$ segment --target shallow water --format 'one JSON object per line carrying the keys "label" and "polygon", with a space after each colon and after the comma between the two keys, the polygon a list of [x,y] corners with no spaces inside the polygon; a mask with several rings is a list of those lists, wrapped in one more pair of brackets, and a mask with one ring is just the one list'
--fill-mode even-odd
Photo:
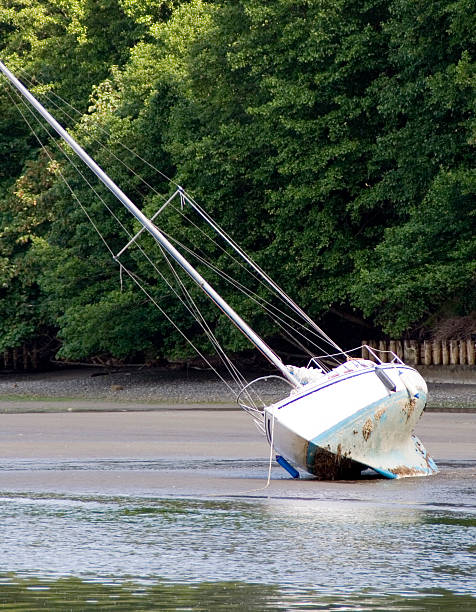
{"label": "shallow water", "polygon": [[[11,492],[0,497],[0,608],[8,610],[119,610],[182,609],[225,610],[476,610],[476,535],[475,461],[440,463],[441,473],[431,478],[388,481],[377,479],[338,483],[289,480],[276,469],[271,489],[217,497],[211,495],[160,497],[137,493],[108,496],[81,492]],[[182,463],[161,461],[14,461],[3,463],[1,472],[39,474],[58,471],[65,475],[80,472],[106,472],[118,485],[136,474],[174,472],[199,472],[202,476],[235,478],[237,492],[250,478],[266,476],[267,463],[259,459],[238,462],[190,459]]]}

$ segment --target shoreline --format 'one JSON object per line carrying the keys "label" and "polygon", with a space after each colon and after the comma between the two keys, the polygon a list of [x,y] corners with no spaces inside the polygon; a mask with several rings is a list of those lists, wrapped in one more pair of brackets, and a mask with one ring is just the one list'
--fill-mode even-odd
{"label": "shoreline", "polygon": [[[194,370],[168,370],[156,368],[133,370],[123,370],[109,373],[93,368],[79,367],[43,372],[0,372],[0,413],[71,412],[111,412],[180,410],[241,411],[227,385],[208,371]],[[471,413],[476,412],[476,384],[437,382],[428,381],[429,395],[426,412],[454,412]],[[272,403],[283,391],[283,387],[273,379],[260,391],[264,399]]]}
{"label": "shoreline", "polygon": [[[84,413],[109,412],[113,413],[134,412],[163,412],[167,411],[190,412],[242,412],[242,408],[235,404],[231,403],[202,403],[146,402],[133,402],[126,400],[107,401],[101,400],[84,400],[73,398],[31,398],[5,399],[0,396],[0,414],[13,414]],[[425,408],[424,413],[476,414],[476,406],[471,405],[467,406],[452,406],[454,399],[445,404],[429,405]]]}

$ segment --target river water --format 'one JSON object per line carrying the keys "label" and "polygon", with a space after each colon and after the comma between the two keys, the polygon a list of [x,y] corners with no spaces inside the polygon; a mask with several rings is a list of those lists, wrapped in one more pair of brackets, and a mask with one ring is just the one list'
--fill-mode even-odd
{"label": "river water", "polygon": [[48,474],[61,474],[64,480],[101,473],[121,492],[121,483],[138,481],[145,473],[159,480],[167,475],[180,481],[181,475],[194,473],[204,479],[234,482],[232,489],[219,496],[205,492],[151,495],[146,489],[124,487],[125,494],[106,494],[63,485],[50,493],[43,487],[10,487],[0,498],[0,609],[5,610],[329,610],[476,610],[476,505],[475,490],[476,460],[440,462],[440,475],[394,481],[371,478],[353,482],[320,483],[314,480],[291,481],[278,467],[273,468],[271,488],[261,489],[269,467],[263,457],[239,461],[199,458],[170,462],[154,460],[16,460],[2,462],[1,473],[21,482],[22,473],[43,482]]}

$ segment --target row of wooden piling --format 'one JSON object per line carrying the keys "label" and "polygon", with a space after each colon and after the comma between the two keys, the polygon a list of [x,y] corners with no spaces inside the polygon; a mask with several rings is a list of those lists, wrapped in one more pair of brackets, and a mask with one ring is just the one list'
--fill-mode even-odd
{"label": "row of wooden piling", "polygon": [[9,370],[22,370],[39,369],[40,361],[39,351],[36,345],[28,346],[26,344],[19,348],[7,349],[3,351],[3,364],[3,368]]}
{"label": "row of wooden piling", "polygon": [[376,361],[375,357],[365,346],[376,349],[376,355],[382,362],[390,362],[393,358],[392,352],[409,365],[475,365],[476,351],[476,344],[474,340],[468,339],[461,340],[447,340],[441,341],[425,340],[421,341],[413,340],[381,340],[377,341],[369,340],[362,341],[362,358]]}

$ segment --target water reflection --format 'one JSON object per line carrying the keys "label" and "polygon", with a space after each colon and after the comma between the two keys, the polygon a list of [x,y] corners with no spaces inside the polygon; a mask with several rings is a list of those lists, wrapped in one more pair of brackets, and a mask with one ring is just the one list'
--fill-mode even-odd
{"label": "water reflection", "polygon": [[3,470],[13,481],[24,473],[40,480],[46,472],[68,478],[100,472],[122,492],[117,496],[76,493],[64,486],[63,494],[38,493],[11,493],[0,496],[0,610],[148,610],[155,609],[234,610],[476,610],[475,551],[476,504],[474,495],[475,463],[443,465],[440,475],[426,479],[324,483],[285,480],[279,471],[270,490],[220,498],[211,496],[160,498],[124,486],[149,471],[157,482],[170,472],[203,473],[205,484],[222,474],[233,482],[233,489],[249,489],[245,475],[266,474],[266,463],[253,460],[235,462],[190,459],[179,464],[150,461],[39,462],[21,461],[4,462]]}
{"label": "water reflection", "polygon": [[196,610],[226,612],[231,610],[276,612],[284,610],[330,610],[337,612],[415,611],[428,612],[447,611],[473,612],[475,599],[464,595],[460,596],[441,590],[407,596],[391,595],[378,596],[369,594],[347,595],[337,593],[332,596],[322,595],[315,591],[284,588],[271,585],[250,584],[237,582],[223,582],[192,584],[176,584],[161,582],[150,585],[143,585],[131,581],[122,583],[112,580],[103,583],[93,580],[70,578],[51,580],[28,579],[12,575],[0,577],[0,605],[3,610],[28,610],[28,612],[63,611],[77,612],[87,610],[117,611],[162,610]]}
{"label": "water reflection", "polygon": [[222,500],[64,497],[18,495],[0,498],[0,519],[3,534],[0,545],[0,573],[12,572],[27,577],[95,576],[101,582],[109,578],[138,580],[145,584],[155,583],[159,577],[175,583],[201,584],[209,582],[274,585],[291,589],[312,589],[323,595],[370,593],[380,595],[417,594],[437,587],[458,594],[475,595],[474,514],[438,512],[409,507],[353,502],[339,503],[315,500]]}

